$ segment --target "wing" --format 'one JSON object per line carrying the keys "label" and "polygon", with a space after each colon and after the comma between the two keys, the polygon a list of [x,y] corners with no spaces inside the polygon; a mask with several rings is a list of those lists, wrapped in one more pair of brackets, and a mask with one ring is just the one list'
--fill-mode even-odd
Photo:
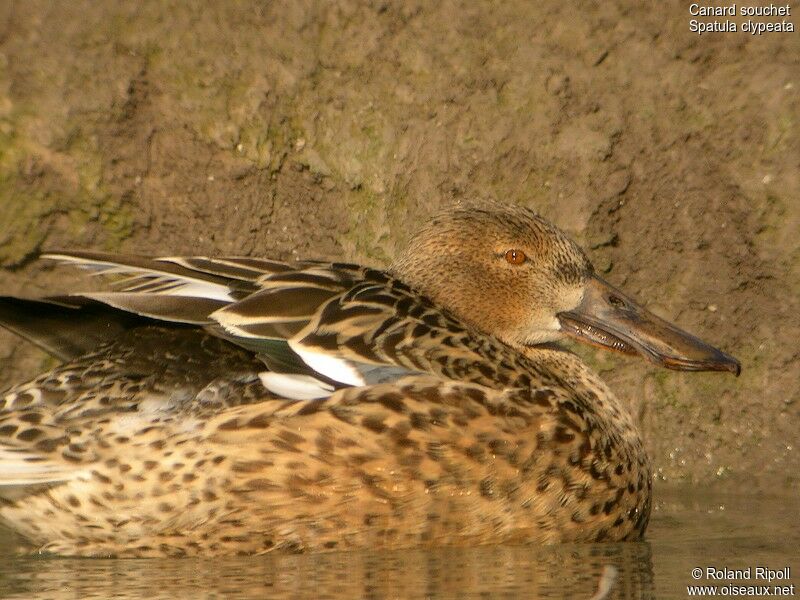
{"label": "wing", "polygon": [[531,372],[537,372],[541,381],[553,380],[525,357],[496,339],[474,330],[385,272],[367,268],[335,264],[319,264],[269,277],[260,282],[262,289],[242,300],[225,306],[210,315],[224,336],[259,353],[260,345],[283,339],[291,351],[310,371],[302,374],[316,376],[329,383],[359,386],[395,381],[409,374],[430,373],[450,380],[474,383],[495,388],[530,386]]}
{"label": "wing", "polygon": [[260,377],[267,390],[292,400],[328,397],[335,389],[394,381],[413,373],[430,373],[449,379],[496,387],[515,386],[530,366],[519,368],[526,359],[498,340],[475,331],[386,272],[357,265],[343,263],[301,262],[291,264],[255,258],[161,257],[121,256],[89,252],[58,252],[46,256],[119,278],[114,292],[83,294],[86,298],[150,318],[202,326],[209,331],[257,354],[268,367]]}
{"label": "wing", "polygon": [[[352,287],[362,276],[364,269],[355,265],[308,262],[291,265],[276,261],[244,257],[163,257],[157,258],[90,252],[61,252],[48,253],[45,257],[86,268],[95,274],[113,277],[114,292],[78,294],[70,298],[76,303],[98,303],[151,319],[202,326],[219,336],[258,354],[269,369],[261,374],[264,385],[276,394],[289,398],[304,399],[324,397],[340,387],[382,380],[407,373],[401,369],[380,370],[373,365],[364,370],[364,377],[354,375],[342,381],[330,378],[307,364],[289,345],[289,340],[307,325],[322,304]],[[260,336],[231,335],[210,316],[216,311],[265,289],[269,291],[269,315],[258,316]],[[338,367],[354,374],[353,365],[337,363]]]}
{"label": "wing", "polygon": [[89,270],[94,274],[115,277],[114,286],[118,292],[140,293],[164,296],[174,295],[179,296],[211,299],[228,302],[243,298],[257,290],[259,280],[270,275],[292,270],[291,266],[283,262],[245,257],[229,257],[211,258],[199,256],[189,257],[149,257],[134,255],[118,255],[110,253],[82,251],[54,251],[43,255],[43,257]]}

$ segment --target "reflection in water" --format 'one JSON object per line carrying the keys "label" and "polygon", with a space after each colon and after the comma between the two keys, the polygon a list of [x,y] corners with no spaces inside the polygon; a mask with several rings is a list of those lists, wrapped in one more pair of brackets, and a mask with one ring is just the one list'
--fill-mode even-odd
{"label": "reflection in water", "polygon": [[454,597],[590,598],[596,593],[604,567],[611,566],[618,570],[610,598],[652,598],[652,572],[649,544],[645,543],[627,544],[557,546],[540,549],[529,547],[492,547],[384,552],[337,553],[316,555],[275,555],[263,557],[208,560],[182,559],[106,560],[41,558],[17,558],[4,564],[1,583],[8,597],[107,598],[112,592],[115,598],[246,597],[283,598],[431,598]]}
{"label": "reflection in water", "polygon": [[597,596],[604,571],[611,586],[607,599],[686,598],[692,567],[716,566],[734,568],[760,565],[775,568],[791,567],[794,578],[800,568],[796,557],[800,536],[797,526],[798,498],[775,500],[699,495],[695,489],[691,494],[664,495],[654,515],[647,543],[463,548],[385,552],[356,552],[309,555],[270,555],[262,557],[219,559],[143,559],[113,560],[18,556],[11,553],[11,533],[0,536],[0,597],[8,598],[226,598],[527,598],[563,598],[588,600]]}

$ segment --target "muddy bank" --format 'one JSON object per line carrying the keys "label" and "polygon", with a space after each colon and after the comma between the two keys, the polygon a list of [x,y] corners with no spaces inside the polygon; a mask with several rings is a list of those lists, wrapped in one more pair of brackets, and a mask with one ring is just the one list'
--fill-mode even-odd
{"label": "muddy bank", "polygon": [[[0,289],[4,293],[33,294],[69,290],[80,276],[33,260],[41,248],[84,247],[143,253],[214,253],[341,258],[385,265],[412,229],[439,206],[464,198],[496,198],[533,207],[581,240],[603,276],[648,303],[657,312],[739,356],[745,368],[740,379],[712,374],[690,375],[659,371],[640,361],[603,355],[587,355],[620,395],[631,400],[661,478],[709,483],[744,481],[775,489],[799,486],[800,336],[800,138],[800,34],[693,34],[685,4],[660,2],[657,9],[634,2],[592,3],[578,11],[560,2],[340,2],[207,4],[6,2],[0,9]],[[0,387],[35,373],[51,360],[3,332],[0,336]]]}

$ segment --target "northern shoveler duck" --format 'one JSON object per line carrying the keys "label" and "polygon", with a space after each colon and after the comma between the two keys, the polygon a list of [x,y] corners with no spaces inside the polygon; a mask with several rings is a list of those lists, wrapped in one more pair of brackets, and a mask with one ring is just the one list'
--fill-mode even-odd
{"label": "northern shoveler duck", "polygon": [[598,277],[582,250],[562,232],[527,209],[487,203],[458,205],[430,219],[388,270],[330,262],[280,262],[255,258],[147,257],[85,252],[55,252],[48,256],[117,278],[115,291],[27,300],[5,296],[0,303],[0,323],[63,360],[61,366],[5,392],[0,403],[0,518],[41,551],[80,556],[155,556],[256,554],[274,550],[313,551],[336,548],[523,542],[611,541],[640,539],[647,527],[651,503],[651,466],[628,410],[578,357],[553,343],[567,336],[679,370],[740,371],[738,361],[661,319]]}

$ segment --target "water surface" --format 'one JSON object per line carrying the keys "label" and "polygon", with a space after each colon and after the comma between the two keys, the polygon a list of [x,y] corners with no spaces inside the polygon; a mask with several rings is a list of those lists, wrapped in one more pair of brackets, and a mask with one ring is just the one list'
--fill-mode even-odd
{"label": "water surface", "polygon": [[761,566],[776,570],[790,567],[792,580],[771,582],[800,587],[800,502],[797,497],[773,498],[687,491],[660,491],[645,543],[566,545],[547,547],[508,546],[427,550],[346,552],[312,555],[270,555],[262,557],[221,559],[69,559],[39,556],[20,556],[14,553],[15,537],[4,529],[0,536],[0,598],[171,598],[307,598],[332,599],[355,598],[553,598],[586,599],[603,597],[611,599],[688,598],[687,585],[702,584],[765,585],[766,581],[713,581],[692,579],[691,569],[712,567],[738,569]]}

